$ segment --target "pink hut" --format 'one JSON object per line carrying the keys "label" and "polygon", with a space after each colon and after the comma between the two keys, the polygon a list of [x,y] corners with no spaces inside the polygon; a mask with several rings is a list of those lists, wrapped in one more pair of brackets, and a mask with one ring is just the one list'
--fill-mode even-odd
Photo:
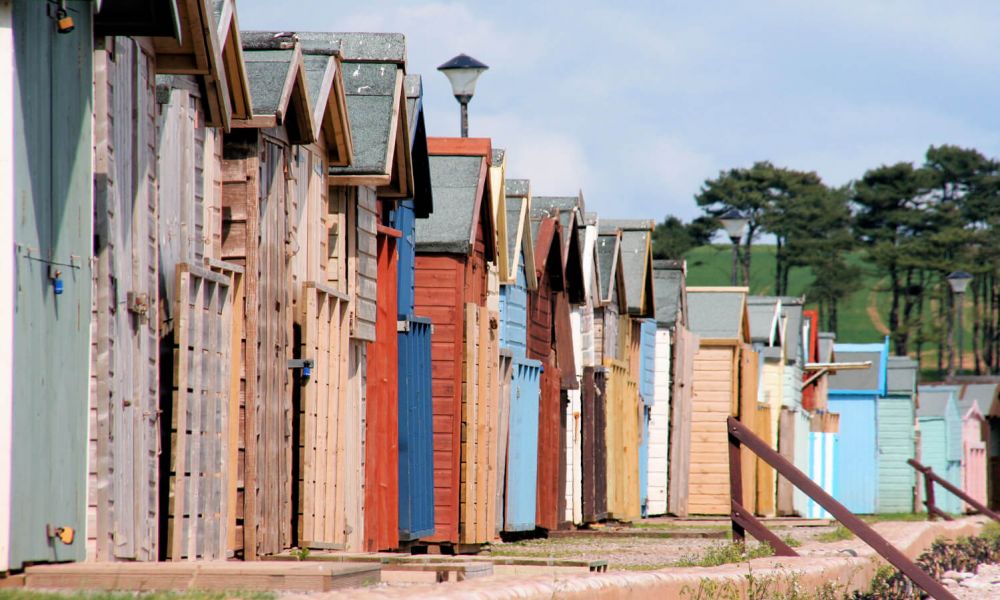
{"label": "pink hut", "polygon": [[[987,451],[988,425],[983,412],[975,395],[968,392],[970,386],[966,385],[962,389],[958,405],[962,423],[962,456],[961,460],[962,488],[970,496],[981,503],[986,504],[988,496],[987,483]],[[965,506],[966,510],[974,510],[969,506]]]}

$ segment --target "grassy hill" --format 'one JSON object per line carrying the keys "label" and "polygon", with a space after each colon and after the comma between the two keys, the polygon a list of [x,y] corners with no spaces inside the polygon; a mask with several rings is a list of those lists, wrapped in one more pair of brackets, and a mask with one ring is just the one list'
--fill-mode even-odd
{"label": "grassy hill", "polygon": [[[838,341],[848,343],[881,342],[887,331],[886,325],[890,299],[885,282],[880,280],[874,269],[864,261],[860,253],[855,253],[848,256],[848,262],[861,268],[863,274],[857,291],[842,302],[838,312],[839,326]],[[731,245],[712,245],[693,249],[685,256],[688,266],[688,286],[729,286],[732,260]],[[775,264],[773,245],[760,245],[753,248],[750,288],[753,295],[772,295],[774,288]],[[803,295],[815,277],[807,268],[796,268],[789,274],[789,294],[795,296]],[[928,368],[936,365],[937,344],[929,343],[923,346],[923,367]],[[966,314],[965,323],[967,353],[971,350],[971,314]],[[928,313],[925,318],[929,324],[936,321],[936,316],[930,314],[930,303],[926,303]],[[969,369],[972,364],[971,354],[967,354],[964,365]],[[807,309],[816,307],[807,302]]]}

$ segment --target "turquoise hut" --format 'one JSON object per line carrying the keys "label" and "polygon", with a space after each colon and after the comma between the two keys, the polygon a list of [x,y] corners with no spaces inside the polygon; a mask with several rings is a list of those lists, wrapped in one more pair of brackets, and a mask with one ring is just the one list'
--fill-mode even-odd
{"label": "turquoise hut", "polygon": [[[920,462],[957,487],[961,488],[961,453],[962,423],[957,404],[960,388],[956,386],[920,386],[918,391],[919,406],[916,412],[920,434]],[[936,505],[945,512],[956,513],[961,512],[962,502],[955,496],[938,486],[934,489]]]}
{"label": "turquoise hut", "polygon": [[906,461],[915,457],[915,407],[916,379],[918,368],[917,362],[907,357],[890,357],[887,362],[886,395],[877,400],[878,468],[878,482],[877,513],[909,512],[914,509],[914,487],[916,483],[916,473]]}

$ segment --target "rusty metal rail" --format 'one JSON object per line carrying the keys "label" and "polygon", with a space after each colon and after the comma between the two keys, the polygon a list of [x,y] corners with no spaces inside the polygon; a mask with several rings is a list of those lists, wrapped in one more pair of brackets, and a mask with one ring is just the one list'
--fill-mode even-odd
{"label": "rusty metal rail", "polygon": [[756,518],[753,514],[742,506],[742,477],[740,451],[743,444],[827,511],[843,525],[936,600],[958,600],[944,586],[930,576],[870,527],[827,493],[804,473],[770,447],[737,419],[731,416],[727,420],[729,446],[730,488],[733,512],[731,516],[734,541],[743,542],[747,531],[760,541],[770,544],[778,556],[798,556],[795,552]]}
{"label": "rusty metal rail", "polygon": [[952,517],[937,507],[935,501],[934,483],[941,485],[944,489],[956,496],[975,509],[975,511],[996,521],[1000,521],[1000,514],[993,511],[938,475],[929,467],[913,459],[908,459],[907,463],[924,476],[926,498],[924,503],[928,511],[928,520],[934,520],[937,516],[947,521],[952,521]]}

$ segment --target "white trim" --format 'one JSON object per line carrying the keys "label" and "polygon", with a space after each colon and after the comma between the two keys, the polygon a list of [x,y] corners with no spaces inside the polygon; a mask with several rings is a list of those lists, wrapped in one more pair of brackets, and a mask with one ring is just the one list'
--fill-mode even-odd
{"label": "white trim", "polygon": [[13,394],[13,337],[15,289],[14,283],[15,207],[14,164],[13,148],[14,138],[14,49],[12,0],[0,0],[0,90],[7,90],[0,94],[0,572],[9,570],[10,544]]}

